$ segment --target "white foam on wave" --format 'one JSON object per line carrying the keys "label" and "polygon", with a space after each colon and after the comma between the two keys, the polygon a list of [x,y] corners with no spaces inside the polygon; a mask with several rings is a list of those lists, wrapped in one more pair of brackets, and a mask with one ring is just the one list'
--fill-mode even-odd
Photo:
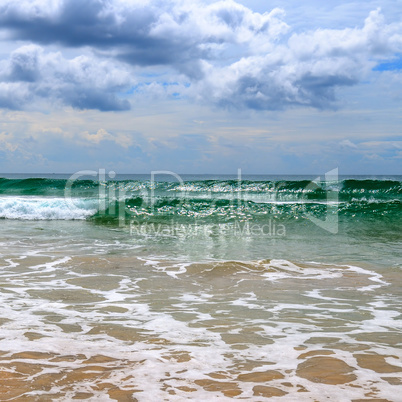
{"label": "white foam on wave", "polygon": [[179,275],[184,273],[187,272],[187,268],[192,265],[190,264],[192,263],[184,263],[168,264],[164,264],[162,267],[162,261],[157,260],[152,258],[153,257],[144,258],[138,257],[138,260],[143,261],[146,265],[150,265],[155,269],[161,272],[165,273],[173,278],[177,279]]}
{"label": "white foam on wave", "polygon": [[361,273],[364,274],[369,275],[369,279],[370,281],[378,283],[377,285],[370,285],[358,288],[357,290],[361,291],[362,292],[368,291],[372,291],[376,289],[389,284],[382,279],[382,275],[376,272],[370,271],[363,268],[354,266],[348,265],[348,269],[357,273]]}
{"label": "white foam on wave", "polygon": [[339,266],[328,267],[323,270],[321,266],[316,268],[314,267],[302,267],[287,260],[279,259],[274,259],[267,263],[262,264],[267,267],[270,271],[262,275],[269,281],[275,281],[288,278],[305,280],[318,279],[333,279],[342,277],[342,272]]}
{"label": "white foam on wave", "polygon": [[16,197],[10,196],[0,198],[0,218],[20,220],[83,220],[97,212],[97,200],[78,199],[73,202],[69,202],[64,198],[34,197],[24,197],[20,196]]}

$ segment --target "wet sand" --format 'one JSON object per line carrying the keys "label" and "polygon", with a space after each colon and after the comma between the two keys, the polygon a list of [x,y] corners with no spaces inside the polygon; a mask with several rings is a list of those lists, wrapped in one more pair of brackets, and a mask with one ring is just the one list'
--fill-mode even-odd
{"label": "wet sand", "polygon": [[69,258],[49,250],[49,256],[5,257],[0,275],[0,400],[53,401],[86,400],[95,401],[222,400],[241,399],[259,401],[266,399],[289,401],[397,401],[402,393],[399,308],[400,277],[392,270],[380,274],[368,266],[363,267],[294,263],[282,260],[243,262],[234,261],[190,264],[173,261],[160,261],[121,255],[97,256],[73,255]]}
{"label": "wet sand", "polygon": [[[0,358],[0,400],[25,400],[29,401],[78,400],[107,397],[111,400],[124,401],[137,401],[136,393],[141,395],[142,387],[126,385],[133,379],[138,368],[147,362],[141,361],[120,360],[104,355],[98,355],[88,358],[84,355],[63,355],[30,351],[15,353],[11,355],[3,351]],[[249,400],[251,391],[252,397],[277,398],[287,396],[286,400],[316,400],[302,398],[301,394],[310,394],[303,379],[313,384],[348,385],[353,392],[360,387],[354,383],[360,370],[367,370],[382,374],[381,378],[394,386],[402,386],[401,368],[385,362],[386,356],[371,354],[355,354],[358,365],[353,367],[334,357],[335,351],[319,349],[298,355],[300,362],[293,374],[287,370],[264,370],[251,364],[247,368],[243,365],[224,371],[207,373],[203,378],[198,378],[189,372],[186,381],[187,385],[172,386],[172,373],[165,372],[165,378],[159,379],[161,390],[166,391],[166,397],[192,398],[200,388],[215,395],[220,394],[227,398],[244,397]],[[186,364],[192,357],[184,351],[173,354],[166,353],[163,357],[166,361],[166,369],[169,370],[169,361],[183,364],[182,377],[186,378]],[[350,399],[356,402],[361,400],[368,401],[397,401],[392,399],[376,398],[378,391],[376,381],[372,381],[364,395],[364,399]],[[120,377],[124,385],[118,386],[115,380]],[[160,340],[154,346],[159,349],[164,346]]]}

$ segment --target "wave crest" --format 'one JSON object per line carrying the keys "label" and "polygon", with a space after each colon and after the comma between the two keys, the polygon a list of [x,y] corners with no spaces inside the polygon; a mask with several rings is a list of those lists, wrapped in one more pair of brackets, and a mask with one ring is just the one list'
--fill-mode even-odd
{"label": "wave crest", "polygon": [[51,198],[37,197],[33,198],[15,197],[0,198],[0,218],[7,219],[30,220],[84,220],[96,213],[97,209],[94,200],[78,200],[72,205],[68,205],[67,201],[63,198]]}

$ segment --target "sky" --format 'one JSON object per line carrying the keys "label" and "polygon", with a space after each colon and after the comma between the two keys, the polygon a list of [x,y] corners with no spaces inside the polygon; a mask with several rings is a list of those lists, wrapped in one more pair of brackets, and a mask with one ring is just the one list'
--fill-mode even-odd
{"label": "sky", "polygon": [[166,170],[178,173],[207,173],[236,174],[239,168],[246,174],[321,174],[338,167],[340,174],[402,174],[402,8],[399,0],[366,1],[268,0],[210,1],[168,0],[0,0],[0,173],[72,173],[81,170],[107,169],[120,173],[149,173],[156,170]]}

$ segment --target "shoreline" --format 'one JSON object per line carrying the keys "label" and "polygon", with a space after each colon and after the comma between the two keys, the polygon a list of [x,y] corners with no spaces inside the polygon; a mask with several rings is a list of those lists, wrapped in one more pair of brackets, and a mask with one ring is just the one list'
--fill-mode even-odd
{"label": "shoreline", "polygon": [[[286,401],[306,401],[317,400],[336,391],[339,397],[356,401],[371,398],[386,401],[396,400],[402,388],[399,378],[402,370],[396,312],[397,300],[388,299],[398,292],[400,279],[395,270],[372,271],[367,267],[303,264],[271,260],[248,262],[233,261],[186,264],[170,261],[143,260],[117,254],[98,256],[45,257],[8,258],[8,267],[0,274],[3,303],[0,348],[0,392],[4,397],[31,398],[110,400],[212,400],[275,398]],[[384,331],[384,325],[393,326],[392,330]]]}

